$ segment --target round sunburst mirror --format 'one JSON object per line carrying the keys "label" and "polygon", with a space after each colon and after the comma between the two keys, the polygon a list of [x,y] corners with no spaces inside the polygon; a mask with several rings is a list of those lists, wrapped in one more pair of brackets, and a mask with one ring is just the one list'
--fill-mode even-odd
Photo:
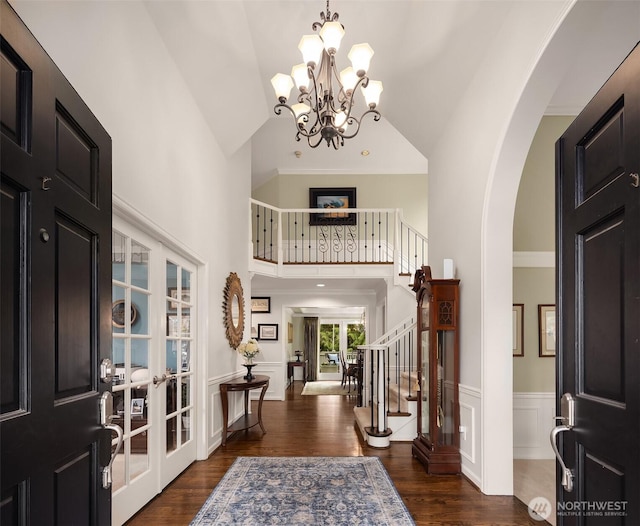
{"label": "round sunburst mirror", "polygon": [[231,272],[227,278],[224,293],[223,307],[224,317],[224,322],[226,330],[226,336],[231,347],[235,349],[239,346],[242,340],[244,329],[244,312],[243,291],[241,283],[239,278],[235,272]]}

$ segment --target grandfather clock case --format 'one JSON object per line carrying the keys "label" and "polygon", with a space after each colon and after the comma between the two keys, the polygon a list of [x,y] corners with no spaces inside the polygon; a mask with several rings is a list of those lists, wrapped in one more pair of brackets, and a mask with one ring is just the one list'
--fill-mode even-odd
{"label": "grandfather clock case", "polygon": [[412,454],[422,463],[429,474],[456,474],[460,472],[461,466],[459,434],[459,404],[458,395],[459,373],[459,336],[458,332],[459,310],[459,279],[432,279],[430,267],[423,266],[416,274],[413,288],[417,299],[417,343],[418,377],[420,381],[420,395],[418,399],[417,438],[413,441]]}

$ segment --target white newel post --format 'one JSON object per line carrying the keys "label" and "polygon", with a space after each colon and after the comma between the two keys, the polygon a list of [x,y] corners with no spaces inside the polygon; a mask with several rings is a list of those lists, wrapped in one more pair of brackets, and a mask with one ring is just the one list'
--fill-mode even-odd
{"label": "white newel post", "polygon": [[385,385],[384,348],[379,348],[377,351],[378,355],[377,368],[377,392],[378,396],[377,411],[377,431],[383,434],[386,430],[386,414],[387,408],[386,406]]}

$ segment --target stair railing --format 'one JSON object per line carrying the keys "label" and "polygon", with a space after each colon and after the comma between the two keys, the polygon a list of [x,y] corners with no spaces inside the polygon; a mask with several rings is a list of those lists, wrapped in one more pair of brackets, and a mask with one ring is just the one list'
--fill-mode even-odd
{"label": "stair railing", "polygon": [[[400,392],[397,396],[395,412],[390,410],[391,404],[389,391],[392,375],[399,386],[401,384],[401,372],[409,372],[409,380],[412,374],[417,368],[415,356],[415,337],[416,321],[411,316],[370,344],[358,346],[365,361],[363,370],[367,371],[367,376],[369,381],[367,401],[370,407],[370,414],[371,424],[364,430],[369,434],[375,436],[385,436],[391,433],[388,427],[388,416],[399,411],[400,403]],[[370,352],[367,359],[366,351]],[[393,359],[390,358],[393,349]],[[408,382],[411,390],[411,381]],[[394,371],[391,371],[392,363]],[[408,396],[412,396],[410,391]]]}

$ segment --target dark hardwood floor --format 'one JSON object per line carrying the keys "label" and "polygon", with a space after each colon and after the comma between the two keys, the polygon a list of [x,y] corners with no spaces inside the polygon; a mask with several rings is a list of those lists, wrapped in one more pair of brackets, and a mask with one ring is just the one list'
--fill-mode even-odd
{"label": "dark hardwood floor", "polygon": [[514,497],[485,496],[463,476],[428,476],[421,464],[412,457],[410,443],[392,443],[391,448],[382,450],[370,448],[363,443],[354,427],[353,406],[356,398],[352,396],[301,396],[302,382],[298,381],[287,391],[287,401],[264,401],[263,419],[267,432],[264,436],[258,426],[246,431],[239,432],[230,437],[225,447],[219,447],[207,460],[195,462],[153,500],[128,522],[128,526],[157,525],[187,525],[192,519],[230,466],[238,456],[377,456],[381,459],[396,487],[417,525],[536,525],[545,524],[531,519],[524,504]]}

